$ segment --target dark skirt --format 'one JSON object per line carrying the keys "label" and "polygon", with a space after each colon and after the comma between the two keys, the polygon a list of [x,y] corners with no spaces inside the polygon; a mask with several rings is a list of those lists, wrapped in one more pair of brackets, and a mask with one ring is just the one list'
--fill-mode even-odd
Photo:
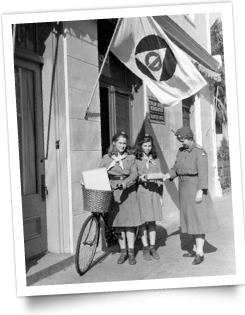
{"label": "dark skirt", "polygon": [[109,214],[109,222],[110,226],[117,227],[135,227],[140,225],[143,223],[140,212],[138,199],[136,189],[136,185],[134,185],[129,187],[124,190],[114,190],[114,198]]}
{"label": "dark skirt", "polygon": [[197,189],[197,184],[198,176],[190,176],[185,180],[181,181],[179,177],[179,187],[180,209],[180,214],[181,232],[191,234],[204,234],[212,232],[218,229],[218,221],[214,209],[213,203],[210,195],[208,191],[203,193],[203,198],[202,202],[197,204],[195,200]]}

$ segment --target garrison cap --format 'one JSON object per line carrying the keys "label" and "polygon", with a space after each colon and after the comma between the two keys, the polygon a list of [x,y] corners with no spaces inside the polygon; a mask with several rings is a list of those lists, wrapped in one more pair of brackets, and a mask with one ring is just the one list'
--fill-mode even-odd
{"label": "garrison cap", "polygon": [[183,126],[183,127],[179,129],[175,132],[175,136],[177,136],[177,138],[183,138],[187,136],[188,135],[192,135],[192,136],[194,135],[190,127],[188,126]]}

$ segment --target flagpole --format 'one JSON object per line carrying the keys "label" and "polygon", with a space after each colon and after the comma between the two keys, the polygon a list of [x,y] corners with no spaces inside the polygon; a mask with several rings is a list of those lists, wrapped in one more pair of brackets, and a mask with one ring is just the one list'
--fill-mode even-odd
{"label": "flagpole", "polygon": [[97,78],[89,101],[87,107],[85,114],[85,118],[86,120],[88,119],[89,109],[93,96],[99,80],[101,74],[107,57],[109,53],[110,47],[111,45],[117,30],[120,22],[121,18],[119,18],[116,25],[114,32],[112,36],[108,47],[102,64]]}

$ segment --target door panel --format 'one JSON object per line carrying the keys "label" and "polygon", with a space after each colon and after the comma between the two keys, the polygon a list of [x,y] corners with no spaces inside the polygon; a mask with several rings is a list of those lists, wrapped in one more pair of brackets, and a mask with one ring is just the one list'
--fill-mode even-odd
{"label": "door panel", "polygon": [[116,128],[116,132],[120,131],[124,131],[129,136],[129,140],[131,138],[130,135],[130,123],[131,119],[130,114],[130,95],[122,92],[115,91],[115,112]]}
{"label": "door panel", "polygon": [[19,148],[19,153],[21,180],[22,204],[25,248],[26,260],[45,252],[47,248],[46,213],[46,204],[45,200],[42,196],[42,191],[41,178],[44,174],[45,168],[44,169],[43,134],[41,86],[41,74],[39,64],[29,61],[15,58],[15,74],[16,96]]}
{"label": "door panel", "polygon": [[103,156],[106,153],[113,135],[119,131],[124,131],[128,134],[129,138],[129,144],[132,140],[132,129],[131,124],[132,120],[131,105],[131,97],[129,92],[121,88],[118,88],[112,85],[108,85],[104,83],[100,82],[100,93],[101,115],[101,126],[102,148],[102,152]]}
{"label": "door panel", "polygon": [[102,151],[102,155],[106,154],[110,145],[110,139],[111,141],[110,132],[109,112],[109,92],[108,87],[102,86],[100,86],[100,101],[101,109],[100,107],[101,117],[101,127]]}

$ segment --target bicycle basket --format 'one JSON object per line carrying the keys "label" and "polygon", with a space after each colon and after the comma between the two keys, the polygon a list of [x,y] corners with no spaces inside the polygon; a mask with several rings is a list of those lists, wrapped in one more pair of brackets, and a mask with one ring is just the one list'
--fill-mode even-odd
{"label": "bicycle basket", "polygon": [[82,187],[83,194],[83,198],[84,210],[92,212],[108,212],[110,207],[113,196],[113,192],[111,191],[106,191],[89,189]]}

